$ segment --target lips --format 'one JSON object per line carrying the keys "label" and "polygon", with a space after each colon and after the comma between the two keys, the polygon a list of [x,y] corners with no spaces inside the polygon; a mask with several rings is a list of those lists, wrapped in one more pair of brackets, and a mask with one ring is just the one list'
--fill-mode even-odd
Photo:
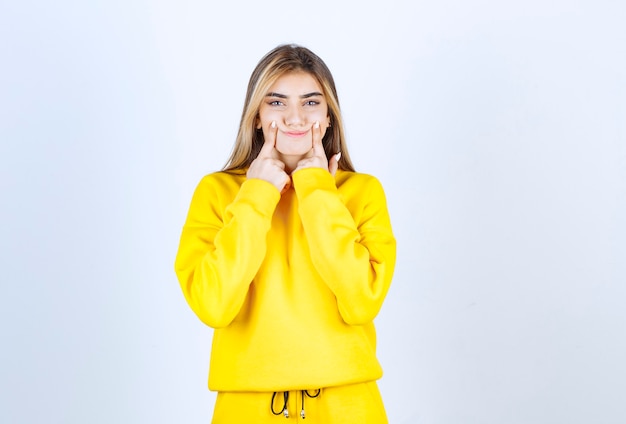
{"label": "lips", "polygon": [[289,132],[284,132],[284,134],[290,137],[295,137],[293,138],[301,137],[308,133],[308,131],[287,131]]}

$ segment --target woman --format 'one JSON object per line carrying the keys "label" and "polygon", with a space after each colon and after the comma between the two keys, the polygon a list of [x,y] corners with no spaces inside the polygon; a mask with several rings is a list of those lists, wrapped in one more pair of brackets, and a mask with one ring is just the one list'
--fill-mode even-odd
{"label": "woman", "polygon": [[270,52],[259,62],[250,79],[236,143],[225,170],[205,176],[196,188],[181,236],[175,267],[186,301],[201,320],[214,329],[208,388],[218,391],[212,423],[270,423],[296,421],[306,418],[308,423],[387,423],[387,419],[376,382],[383,374],[375,354],[375,331],[373,323],[390,285],[395,262],[395,244],[382,187],[374,177],[355,172],[347,151],[337,95],[332,75],[322,60],[308,49],[294,45],[281,45]]}

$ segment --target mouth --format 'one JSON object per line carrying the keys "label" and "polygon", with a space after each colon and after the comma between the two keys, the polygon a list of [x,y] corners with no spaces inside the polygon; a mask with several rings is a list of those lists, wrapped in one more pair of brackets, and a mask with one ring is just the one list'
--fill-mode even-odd
{"label": "mouth", "polygon": [[284,134],[290,137],[295,138],[299,138],[307,134],[309,132],[307,131],[286,131],[288,132],[284,132]]}

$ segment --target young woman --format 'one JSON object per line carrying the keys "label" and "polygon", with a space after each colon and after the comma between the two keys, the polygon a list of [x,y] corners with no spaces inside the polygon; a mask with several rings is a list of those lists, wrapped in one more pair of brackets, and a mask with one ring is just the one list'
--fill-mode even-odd
{"label": "young woman", "polygon": [[306,418],[307,423],[387,423],[387,419],[376,382],[383,374],[375,353],[376,338],[373,320],[379,311],[389,287],[395,264],[395,245],[383,190],[376,178],[355,172],[346,147],[336,88],[331,73],[321,59],[305,47],[284,44],[269,52],[258,64],[250,79],[235,147],[224,170],[204,177],[195,191],[181,237],[175,268],[186,301],[202,321],[214,329],[208,388],[218,392],[212,423],[218,424],[295,422]]}

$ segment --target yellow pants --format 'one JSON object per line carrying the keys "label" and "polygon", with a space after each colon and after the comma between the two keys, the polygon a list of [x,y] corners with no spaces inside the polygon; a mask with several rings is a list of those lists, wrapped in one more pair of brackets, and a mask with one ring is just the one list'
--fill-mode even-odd
{"label": "yellow pants", "polygon": [[[299,422],[309,424],[321,423],[326,424],[384,424],[388,423],[381,396],[376,381],[358,384],[320,389],[318,397],[312,397],[318,393],[317,389],[306,391],[290,391],[286,400],[287,418],[282,410],[285,405],[285,397],[283,392],[278,392],[275,396],[272,404],[273,393],[255,392],[218,392],[213,416],[212,424],[259,424],[270,423],[275,424]],[[304,410],[305,419],[301,417]]]}

